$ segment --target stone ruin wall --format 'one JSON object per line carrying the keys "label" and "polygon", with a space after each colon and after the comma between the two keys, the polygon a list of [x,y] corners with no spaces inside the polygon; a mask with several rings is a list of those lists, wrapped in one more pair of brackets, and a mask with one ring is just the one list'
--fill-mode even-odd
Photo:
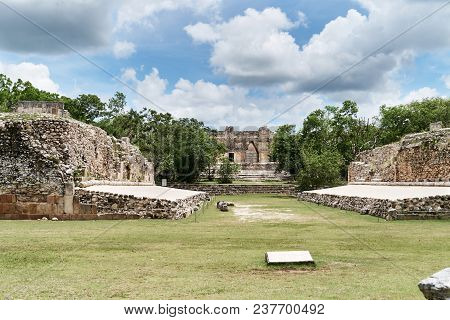
{"label": "stone ruin wall", "polygon": [[209,195],[205,193],[201,193],[186,198],[173,201],[165,199],[154,199],[131,196],[132,195],[121,195],[104,192],[90,191],[81,189],[77,189],[75,193],[75,197],[79,203],[90,203],[95,209],[96,214],[100,216],[109,216],[113,219],[128,218],[172,219],[172,220],[186,218],[199,209],[204,201],[209,201]]}
{"label": "stone ruin wall", "polygon": [[348,170],[348,178],[349,182],[364,181],[395,181],[396,171],[395,161],[398,153],[399,147],[398,143],[393,143],[370,150],[359,153],[355,161],[350,163]]}
{"label": "stone ruin wall", "polygon": [[205,201],[210,201],[209,196],[205,193],[201,193],[187,198],[174,201],[162,199],[155,199],[145,198],[101,192],[97,192],[80,189],[76,189],[75,194],[72,198],[72,212],[69,214],[64,211],[65,203],[65,197],[58,195],[34,195],[32,200],[30,197],[22,200],[20,195],[12,194],[0,194],[0,219],[11,220],[33,220],[45,218],[49,219],[56,218],[60,220],[113,220],[146,218],[157,219],[181,219],[189,216],[199,209]]}
{"label": "stone ruin wall", "polygon": [[62,194],[64,190],[64,184],[73,180],[80,179],[86,180],[93,179],[120,180],[153,183],[153,166],[140,153],[138,149],[125,140],[119,140],[109,136],[102,129],[73,120],[39,115],[29,115],[33,118],[6,113],[6,117],[0,118],[0,161],[2,165],[0,169],[0,192],[9,192],[34,194],[39,193],[52,193]]}
{"label": "stone ruin wall", "polygon": [[350,164],[349,169],[348,181],[351,183],[366,182],[389,182],[398,183],[407,182],[414,183],[437,182],[442,182],[446,183],[450,182],[450,128],[445,128],[427,132],[407,135],[398,142],[360,153],[357,157],[356,161]]}
{"label": "stone ruin wall", "polygon": [[205,192],[212,196],[223,195],[230,195],[253,194],[277,194],[289,196],[293,196],[297,195],[297,189],[295,185],[279,185],[275,184],[271,185],[257,184],[216,184],[212,185],[206,184],[197,184],[175,183],[171,183],[170,187],[188,190]]}
{"label": "stone ruin wall", "polygon": [[64,109],[64,102],[35,101],[19,101],[15,107],[14,112],[19,113],[27,113],[29,114],[34,113],[49,114],[57,116],[66,117],[70,117],[69,112]]}
{"label": "stone ruin wall", "polygon": [[[282,180],[289,179],[290,175],[285,172],[277,172],[277,163],[270,161],[270,146],[274,133],[266,127],[262,127],[257,130],[249,131],[235,131],[233,127],[226,127],[224,131],[219,131],[215,136],[217,140],[225,145],[226,149],[224,156],[229,159],[232,158],[235,163],[239,164],[240,170],[236,177],[238,179],[259,181],[260,180]],[[216,172],[220,165],[217,165],[214,169]],[[216,178],[219,175],[215,174]]]}
{"label": "stone ruin wall", "polygon": [[[234,127],[226,127],[226,129],[217,133],[216,138],[226,146],[227,150],[225,156],[228,157],[229,152],[234,153],[234,162],[241,164],[248,163],[269,163],[270,144],[273,138],[273,133],[267,128],[263,127],[256,131],[234,131]],[[256,155],[258,159],[254,159]],[[253,148],[256,147],[256,150]]]}
{"label": "stone ruin wall", "polygon": [[[429,132],[406,135],[399,142],[390,144],[360,153],[354,162],[350,164],[348,177],[349,183],[371,184],[396,184],[407,185],[412,184],[446,186],[450,184],[450,128],[443,129],[437,124],[432,124]],[[389,220],[400,219],[450,219],[450,196],[440,196],[405,199],[393,201],[389,200],[321,194],[310,192],[303,192],[298,195],[299,200],[302,200],[333,207],[368,214]]]}
{"label": "stone ruin wall", "polygon": [[450,182],[450,128],[425,133],[421,133],[407,136],[401,141],[401,147],[397,156],[397,181],[414,182],[425,182],[429,181],[442,182]]}
{"label": "stone ruin wall", "polygon": [[126,139],[119,140],[109,136],[102,129],[73,120],[50,115],[36,114],[21,114],[7,113],[0,115],[0,211],[3,219],[36,219],[43,216],[57,216],[69,214],[65,219],[76,218],[80,215],[97,215],[95,205],[84,203],[77,203],[78,199],[74,195],[73,180],[100,179],[122,181],[133,181],[150,184],[154,184],[153,165],[142,156],[137,148],[131,145]]}
{"label": "stone ruin wall", "polygon": [[302,192],[297,195],[299,200],[328,206],[345,210],[353,211],[378,217],[388,220],[406,220],[421,219],[425,220],[438,219],[450,219],[450,196],[446,195],[421,198],[416,198],[393,200],[369,198],[350,196],[344,196],[324,194],[319,194],[311,192]]}

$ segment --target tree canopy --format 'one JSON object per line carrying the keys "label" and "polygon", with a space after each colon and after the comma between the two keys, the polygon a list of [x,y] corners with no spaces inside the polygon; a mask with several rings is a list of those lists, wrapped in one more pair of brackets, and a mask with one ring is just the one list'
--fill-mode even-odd
{"label": "tree canopy", "polygon": [[[348,100],[343,102],[342,106],[328,106],[311,112],[304,120],[301,129],[297,131],[295,125],[282,125],[276,131],[271,146],[271,160],[278,162],[278,170],[291,173],[303,189],[335,185],[346,179],[348,164],[353,161],[358,153],[381,145],[397,141],[406,134],[428,130],[430,123],[442,121],[445,127],[450,126],[450,98],[431,98],[395,106],[381,106],[379,115],[371,120],[358,116],[358,107],[356,103]],[[164,177],[174,180],[191,182],[197,180],[201,173],[214,166],[219,158],[225,151],[225,147],[214,138],[212,130],[196,119],[175,119],[168,113],[159,113],[153,110],[144,108],[139,111],[131,109],[127,110],[126,97],[123,93],[117,92],[105,103],[96,94],[82,94],[75,98],[71,98],[37,89],[30,82],[19,80],[15,82],[0,73],[0,112],[12,111],[17,102],[23,100],[46,101],[63,101],[72,118],[101,127],[110,134],[118,138],[129,137],[132,143],[138,146],[143,154],[154,163],[157,180]]]}
{"label": "tree canopy", "polygon": [[15,83],[0,73],[0,110],[5,112],[12,111],[15,104],[21,100],[48,101],[62,101],[73,119],[101,127],[109,134],[118,138],[129,137],[132,143],[136,145],[147,158],[154,163],[156,179],[164,177],[174,180],[191,182],[197,180],[202,172],[216,163],[219,156],[225,152],[224,146],[213,137],[212,130],[196,119],[175,119],[168,113],[159,113],[153,110],[144,108],[140,111],[130,110],[126,111],[126,96],[119,91],[105,103],[96,94],[82,94],[75,98],[71,98],[40,90],[32,86],[31,82],[24,82],[19,80]]}
{"label": "tree canopy", "polygon": [[434,98],[421,101],[415,101],[409,104],[387,107],[382,105],[379,116],[370,120],[358,116],[358,108],[356,103],[352,101],[344,101],[341,107],[327,106],[323,109],[318,109],[307,115],[300,130],[296,133],[295,126],[289,125],[280,126],[275,133],[271,149],[271,157],[278,162],[278,170],[288,171],[294,175],[302,189],[315,188],[335,185],[346,180],[348,164],[354,160],[358,153],[378,146],[400,140],[405,134],[419,132],[428,130],[431,123],[442,121],[445,127],[450,125],[450,99]]}

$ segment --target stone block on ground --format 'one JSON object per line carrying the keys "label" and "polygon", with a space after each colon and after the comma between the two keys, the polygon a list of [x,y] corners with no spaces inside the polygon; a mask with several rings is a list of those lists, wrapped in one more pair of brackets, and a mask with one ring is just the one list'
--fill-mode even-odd
{"label": "stone block on ground", "polygon": [[227,202],[222,201],[218,201],[216,207],[217,205],[217,207],[220,211],[224,212],[228,211],[228,206]]}
{"label": "stone block on ground", "polygon": [[279,251],[277,252],[267,252],[265,256],[266,262],[269,264],[285,264],[283,263],[294,264],[296,263],[301,264],[314,264],[314,261],[309,251]]}
{"label": "stone block on ground", "polygon": [[424,295],[426,299],[431,300],[450,300],[450,268],[446,268],[442,270],[419,282],[418,286]]}

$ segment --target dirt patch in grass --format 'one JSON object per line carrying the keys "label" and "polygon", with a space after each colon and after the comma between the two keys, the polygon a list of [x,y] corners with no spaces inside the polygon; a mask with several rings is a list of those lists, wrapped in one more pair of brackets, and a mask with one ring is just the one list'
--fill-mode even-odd
{"label": "dirt patch in grass", "polygon": [[289,221],[304,221],[317,220],[316,217],[307,216],[303,216],[299,214],[294,212],[293,209],[287,208],[279,208],[277,209],[271,208],[266,205],[254,205],[238,203],[235,203],[235,206],[231,208],[235,216],[239,218],[239,220],[244,222],[269,221],[278,221],[282,222]]}

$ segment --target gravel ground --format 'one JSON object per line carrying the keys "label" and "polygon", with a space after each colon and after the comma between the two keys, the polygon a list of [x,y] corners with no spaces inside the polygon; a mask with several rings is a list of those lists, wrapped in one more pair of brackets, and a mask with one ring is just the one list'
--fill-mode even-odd
{"label": "gravel ground", "polygon": [[175,200],[184,199],[204,192],[200,192],[180,189],[156,186],[125,186],[103,185],[96,185],[94,186],[86,187],[85,190],[101,192],[105,192],[124,195],[130,195],[138,197],[142,197],[156,199]]}
{"label": "gravel ground", "polygon": [[324,189],[311,191],[306,191],[313,193],[345,196],[368,197],[366,198],[385,199],[392,200],[414,198],[420,198],[441,195],[450,195],[450,187],[440,187],[418,186],[380,186],[358,185],[347,185],[338,187]]}

